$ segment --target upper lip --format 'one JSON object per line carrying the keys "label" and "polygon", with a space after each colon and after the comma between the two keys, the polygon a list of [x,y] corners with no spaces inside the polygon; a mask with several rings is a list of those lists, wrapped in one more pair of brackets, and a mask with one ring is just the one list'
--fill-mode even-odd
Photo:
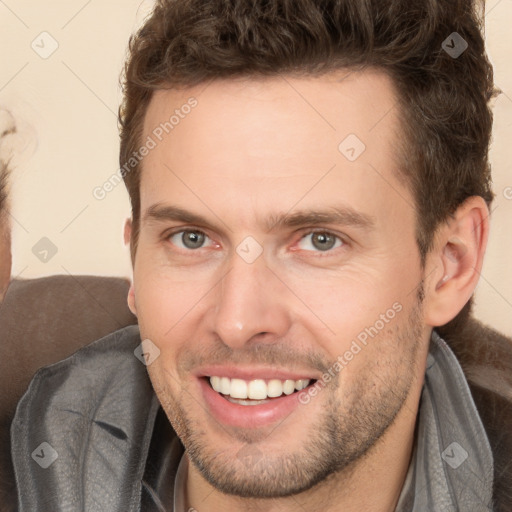
{"label": "upper lip", "polygon": [[314,380],[320,378],[309,370],[291,370],[279,368],[259,367],[238,367],[227,365],[212,365],[198,368],[192,373],[198,377],[208,377],[215,376],[241,379],[248,381],[259,379],[266,380],[276,379],[281,380],[298,380],[305,379]]}

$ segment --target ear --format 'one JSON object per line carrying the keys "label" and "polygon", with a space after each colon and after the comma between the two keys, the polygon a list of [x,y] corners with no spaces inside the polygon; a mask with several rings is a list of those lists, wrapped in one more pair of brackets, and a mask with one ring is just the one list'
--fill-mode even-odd
{"label": "ear", "polygon": [[[136,310],[135,295],[133,281],[132,279],[129,290],[127,300],[128,306],[132,313],[137,316]],[[129,217],[125,222],[124,227],[124,241],[125,245],[129,245],[132,231],[132,221]]]}
{"label": "ear", "polygon": [[483,198],[476,196],[472,196],[463,203],[449,220],[441,225],[436,234],[434,247],[427,259],[426,270],[427,282],[425,288],[425,306],[424,311],[426,324],[432,327],[444,325],[453,319],[462,309],[472,295],[479,279],[489,233],[489,211]]}

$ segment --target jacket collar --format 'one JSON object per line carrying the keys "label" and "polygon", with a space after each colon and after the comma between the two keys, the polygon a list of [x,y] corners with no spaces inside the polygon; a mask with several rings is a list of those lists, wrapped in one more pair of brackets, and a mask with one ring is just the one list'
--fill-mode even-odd
{"label": "jacket collar", "polygon": [[426,510],[456,511],[461,510],[492,510],[493,470],[493,458],[491,448],[483,425],[472,397],[470,389],[459,362],[444,340],[434,331],[431,340],[418,416],[415,447],[408,474],[396,512],[422,512]]}

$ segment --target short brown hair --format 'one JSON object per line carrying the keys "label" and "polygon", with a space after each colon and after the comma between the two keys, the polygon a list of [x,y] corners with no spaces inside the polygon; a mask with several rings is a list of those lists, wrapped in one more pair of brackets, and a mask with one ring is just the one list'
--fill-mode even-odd
{"label": "short brown hair", "polygon": [[[324,0],[253,0],[157,0],[153,13],[131,40],[123,79],[124,99],[120,109],[120,165],[124,165],[140,145],[145,113],[154,90],[161,88],[190,86],[220,78],[275,76],[281,74],[316,76],[343,68],[360,69],[371,67],[382,70],[392,78],[398,95],[403,138],[400,144],[403,164],[399,172],[415,198],[417,230],[416,237],[423,263],[431,247],[435,231],[470,195],[482,196],[489,206],[493,198],[488,152],[493,118],[488,104],[494,94],[493,71],[486,55],[477,5],[472,0]],[[131,200],[133,224],[132,259],[135,258],[140,217],[140,163],[132,171],[123,175]],[[445,40],[452,47],[454,34],[458,41],[467,43],[467,49],[457,57],[446,51]]]}

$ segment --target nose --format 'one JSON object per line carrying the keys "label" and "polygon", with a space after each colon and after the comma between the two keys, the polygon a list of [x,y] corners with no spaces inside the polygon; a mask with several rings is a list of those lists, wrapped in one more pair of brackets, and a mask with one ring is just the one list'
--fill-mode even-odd
{"label": "nose", "polygon": [[252,263],[248,263],[235,253],[231,259],[230,269],[216,289],[214,313],[214,326],[215,334],[227,345],[234,349],[241,348],[248,343],[256,341],[267,343],[284,336],[290,328],[290,312],[287,306],[284,286],[267,266],[262,256]]}

